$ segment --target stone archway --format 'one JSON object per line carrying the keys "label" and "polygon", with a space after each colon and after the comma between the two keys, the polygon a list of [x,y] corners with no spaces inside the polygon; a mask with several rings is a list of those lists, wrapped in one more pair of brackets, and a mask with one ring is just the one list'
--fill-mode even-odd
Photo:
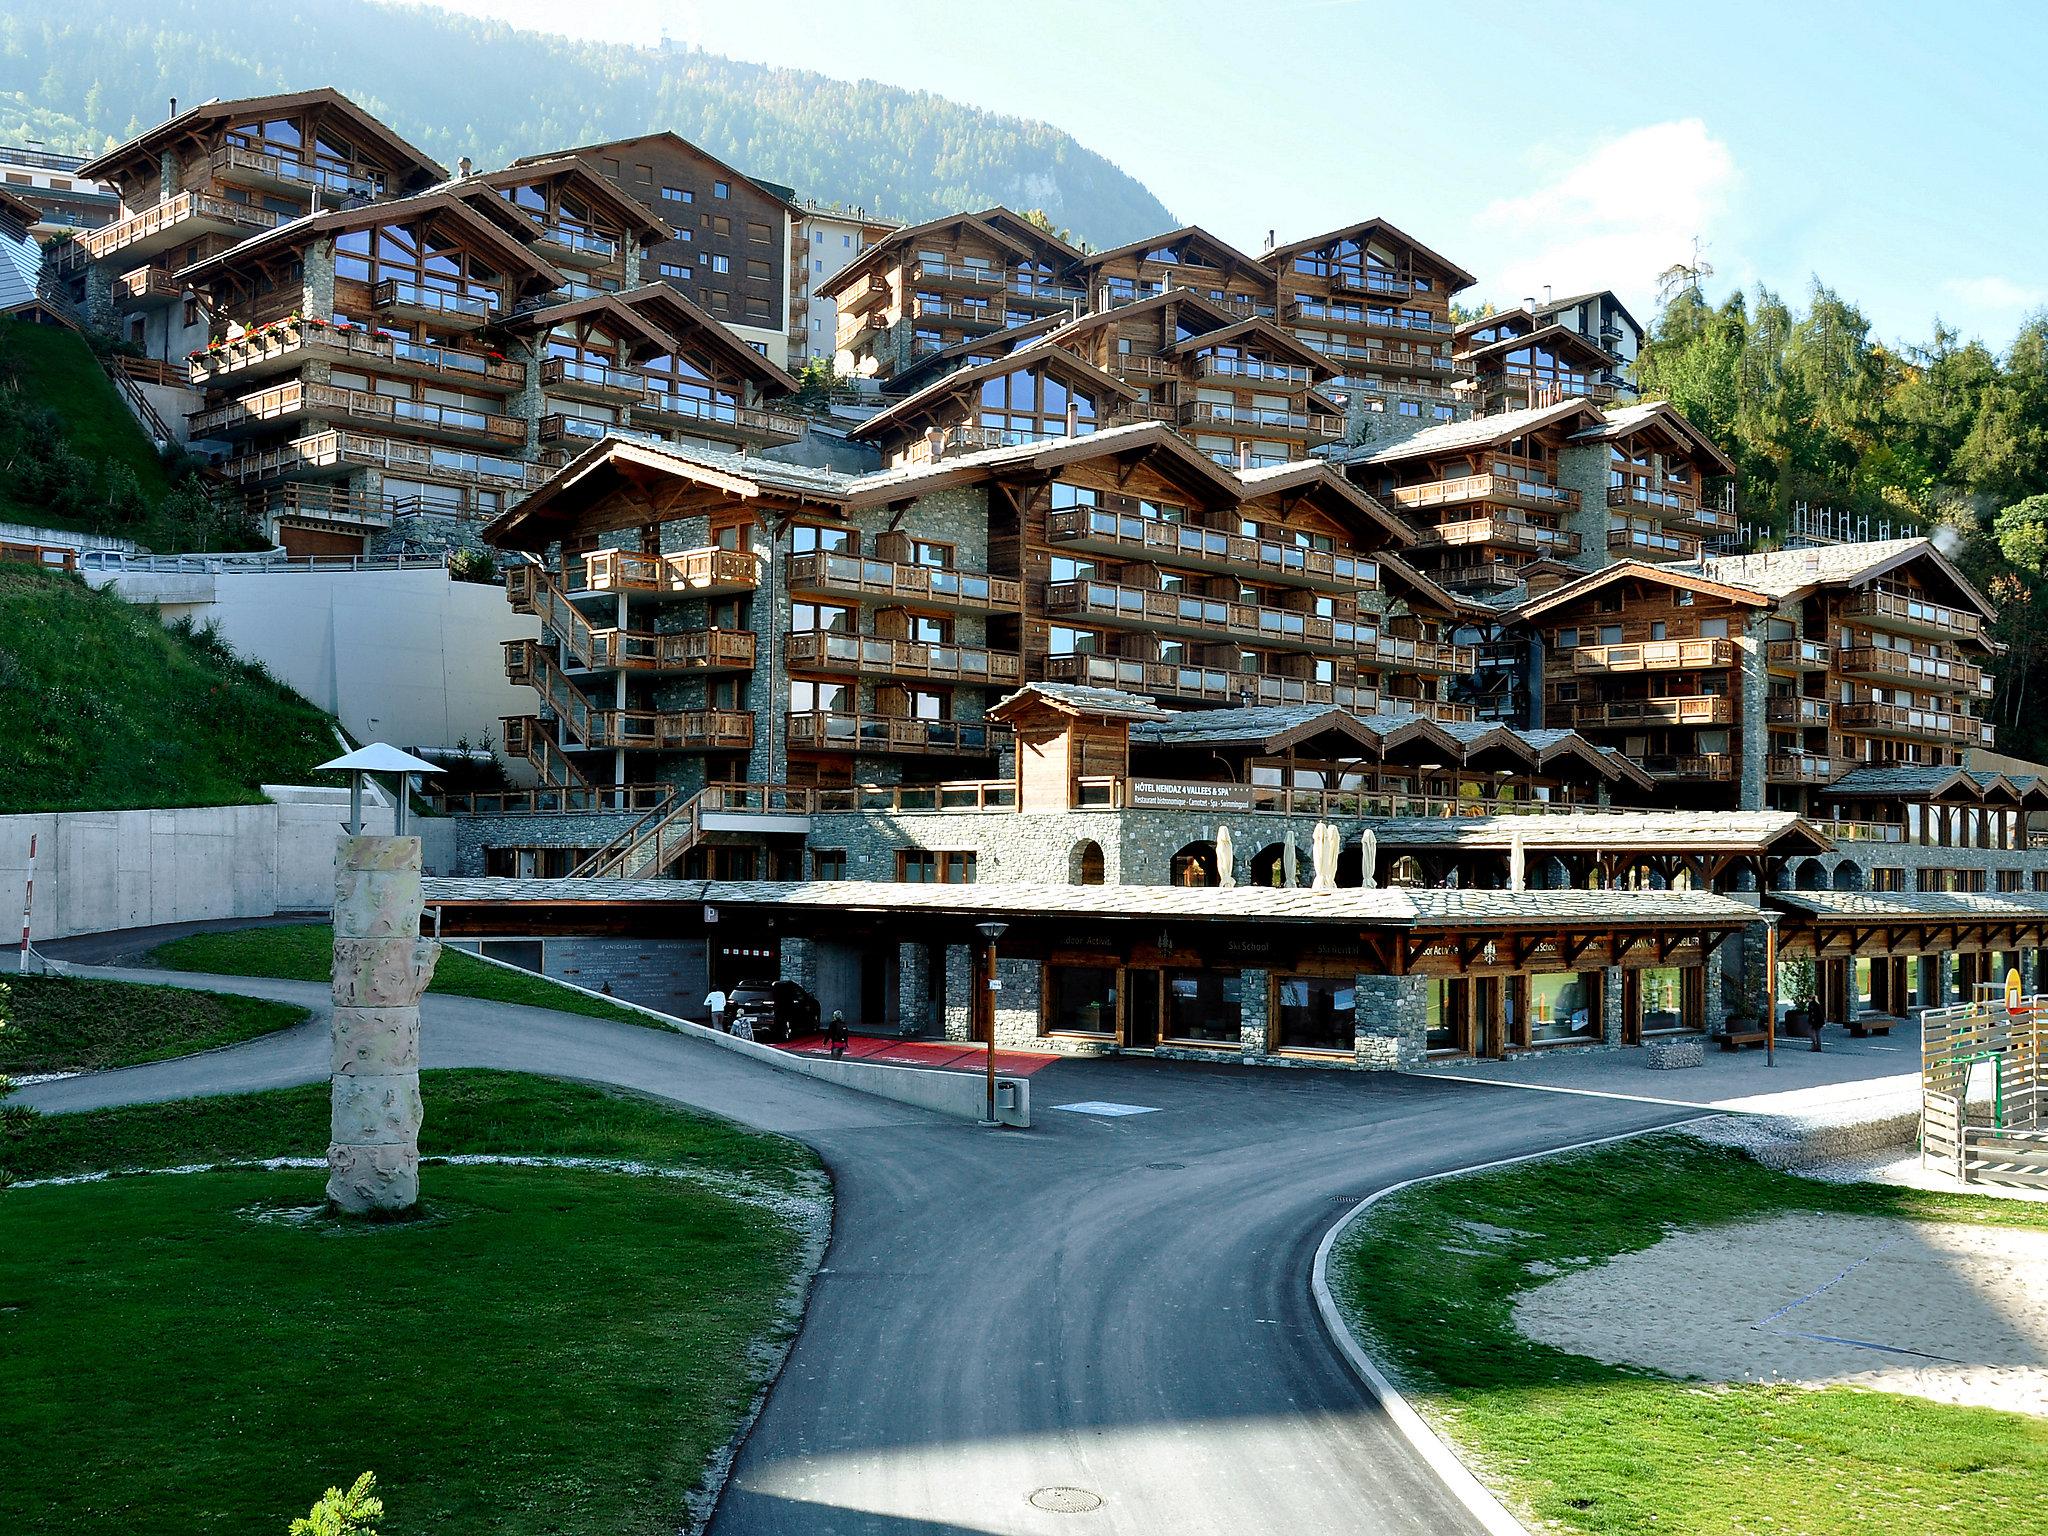
{"label": "stone archway", "polygon": [[1076,843],[1070,852],[1069,865],[1069,883],[1079,885],[1101,885],[1105,883],[1105,858],[1102,846],[1091,838]]}
{"label": "stone archway", "polygon": [[1200,887],[1213,887],[1220,884],[1215,844],[1207,840],[1199,840],[1185,845],[1171,856],[1168,873],[1169,883],[1175,886]]}

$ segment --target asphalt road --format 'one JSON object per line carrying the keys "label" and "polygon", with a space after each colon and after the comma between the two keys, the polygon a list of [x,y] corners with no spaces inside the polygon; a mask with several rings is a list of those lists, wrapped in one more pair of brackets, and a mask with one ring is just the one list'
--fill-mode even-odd
{"label": "asphalt road", "polygon": [[[1360,1197],[1404,1178],[1686,1118],[1687,1109],[1386,1076],[1240,1069],[1137,1060],[1058,1063],[1033,1077],[1034,1129],[988,1131],[769,1069],[699,1042],[633,1026],[432,995],[423,1007],[423,1064],[500,1067],[619,1084],[809,1141],[832,1168],[837,1194],[834,1234],[798,1342],[734,1470],[711,1536],[937,1536],[941,1533],[1115,1533],[1119,1536],[1234,1536],[1469,1532],[1477,1529],[1352,1378],[1323,1334],[1308,1292],[1309,1263],[1319,1236]],[[37,1086],[21,1098],[50,1111],[272,1086],[326,1075],[324,1010],[309,1026],[204,1056]],[[325,1007],[320,985],[118,972],[139,979],[246,991]],[[1102,1502],[1085,1515],[1044,1510],[1030,1496],[1054,1488],[1081,1490]],[[1058,1109],[1071,1101],[1111,1101],[1152,1111],[1112,1117]]]}

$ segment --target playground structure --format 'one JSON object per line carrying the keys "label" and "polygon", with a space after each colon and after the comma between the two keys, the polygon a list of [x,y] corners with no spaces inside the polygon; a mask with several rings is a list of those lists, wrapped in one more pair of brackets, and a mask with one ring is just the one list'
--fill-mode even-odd
{"label": "playground structure", "polygon": [[2048,1085],[2043,1056],[2048,1054],[2048,995],[2021,996],[2016,974],[2003,986],[1982,984],[1973,1002],[1923,1011],[1921,1141],[1922,1164],[1943,1167],[1961,1184],[1979,1183],[2048,1189],[2048,1128],[2043,1127],[2042,1108]]}

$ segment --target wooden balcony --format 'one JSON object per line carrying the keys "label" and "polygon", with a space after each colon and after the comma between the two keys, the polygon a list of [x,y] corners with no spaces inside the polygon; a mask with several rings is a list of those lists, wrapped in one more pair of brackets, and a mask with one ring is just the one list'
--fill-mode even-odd
{"label": "wooden balcony", "polygon": [[1577,533],[1534,522],[1513,512],[1502,512],[1485,516],[1447,522],[1423,529],[1415,547],[1444,546],[1479,546],[1527,550],[1537,554],[1564,557],[1578,553],[1582,541]]}
{"label": "wooden balcony", "polygon": [[589,231],[558,224],[540,226],[538,243],[544,256],[557,267],[601,268],[621,262],[621,245],[617,239],[595,234]]}
{"label": "wooden balcony", "polygon": [[1006,736],[1001,726],[982,723],[851,715],[821,712],[792,712],[787,715],[788,747],[791,751],[847,753],[861,755],[917,756],[989,756]]}
{"label": "wooden balcony", "polygon": [[249,511],[258,518],[316,522],[354,529],[379,530],[391,528],[396,515],[427,510],[427,505],[415,498],[353,492],[344,486],[311,482],[290,482],[263,492],[251,492]]}
{"label": "wooden balcony", "polygon": [[527,430],[524,419],[297,379],[190,416],[194,437],[234,437],[282,423],[309,418],[335,418],[441,440],[517,449],[525,445]]}
{"label": "wooden balcony", "polygon": [[291,217],[207,194],[185,192],[80,236],[56,252],[54,259],[58,272],[74,271],[90,261],[107,261],[117,256],[135,265],[211,234],[230,235],[238,239],[275,227]]}
{"label": "wooden balcony", "polygon": [[913,318],[927,325],[976,332],[995,331],[1006,325],[1006,312],[998,305],[977,306],[972,304],[914,298],[912,308]]}
{"label": "wooden balcony", "polygon": [[478,287],[465,291],[449,291],[403,280],[385,279],[371,287],[371,301],[373,309],[399,318],[424,321],[449,330],[476,330],[496,320],[502,301],[499,293]]}
{"label": "wooden balcony", "polygon": [[1395,636],[1381,633],[1374,638],[1369,653],[1377,665],[1396,670],[1451,676],[1466,676],[1477,669],[1477,653],[1475,647]]}
{"label": "wooden balcony", "polygon": [[211,175],[218,181],[260,190],[308,197],[316,191],[331,194],[337,198],[354,197],[373,200],[385,196],[388,182],[384,169],[362,162],[309,164],[301,159],[229,144],[214,152],[210,160]]}
{"label": "wooden balcony", "polygon": [[1474,503],[1491,503],[1556,510],[1575,509],[1580,505],[1579,492],[1540,481],[1529,480],[1498,473],[1480,473],[1396,488],[1391,496],[1402,507],[1421,508]]}
{"label": "wooden balcony", "polygon": [[729,710],[662,711],[634,709],[592,709],[589,718],[589,746],[595,750],[742,751],[752,747],[756,720],[752,712]]}
{"label": "wooden balcony", "polygon": [[1314,380],[1311,370],[1301,365],[1272,363],[1251,358],[1224,356],[1204,352],[1193,359],[1193,372],[1197,378],[1232,387],[1260,388],[1289,393],[1308,389]]}
{"label": "wooden balcony", "polygon": [[1813,671],[1827,671],[1833,664],[1833,646],[1823,641],[1791,638],[1768,640],[1766,647],[1766,658],[1769,671],[1787,674],[1796,674]]}
{"label": "wooden balcony", "polygon": [[1437,382],[1413,376],[1397,375],[1391,378],[1364,375],[1347,368],[1346,372],[1325,382],[1321,387],[1326,393],[1355,394],[1377,399],[1411,399],[1458,406],[1470,405],[1469,396]]}
{"label": "wooden balcony", "polygon": [[1915,595],[1870,587],[1859,593],[1846,606],[1844,612],[1880,628],[1929,636],[1979,638],[1983,631],[1983,621],[1980,615],[1929,601]]}
{"label": "wooden balcony", "polygon": [[871,273],[866,280],[841,291],[836,297],[836,312],[843,317],[864,313],[887,301],[893,292],[888,278],[880,273]]}
{"label": "wooden balcony", "polygon": [[242,336],[194,353],[188,359],[189,380],[196,387],[238,378],[255,378],[300,367],[309,357],[343,360],[387,374],[441,380],[465,389],[509,394],[524,387],[526,365],[480,353],[378,334],[357,325],[347,328],[316,320],[279,320]]}
{"label": "wooden balcony", "polygon": [[704,399],[658,390],[648,390],[632,403],[630,415],[636,425],[711,438],[766,444],[790,443],[802,438],[806,424],[801,417],[712,399]]}
{"label": "wooden balcony", "polygon": [[1019,581],[971,572],[940,569],[833,553],[816,552],[786,556],[785,577],[791,593],[853,597],[869,603],[910,606],[980,613],[1015,610],[1021,603],[1022,590]]}
{"label": "wooden balcony", "polygon": [[1834,764],[1831,758],[1824,755],[1798,753],[1770,755],[1766,761],[1766,778],[1769,782],[1797,784],[1822,785],[1830,782],[1834,775]]}
{"label": "wooden balcony", "polygon": [[1638,759],[1639,765],[1655,779],[1721,783],[1731,783],[1737,778],[1738,768],[1735,758],[1729,754],[1699,754],[1683,755],[1653,754]]}
{"label": "wooden balcony", "polygon": [[1321,617],[1299,610],[1236,602],[1221,598],[1137,588],[1094,580],[1049,583],[1046,593],[1048,615],[1057,620],[1073,620],[1150,633],[1170,634],[1201,640],[1225,640],[1322,655],[1353,657],[1372,654],[1377,631],[1375,622]]}
{"label": "wooden balcony", "polygon": [[1736,720],[1736,701],[1728,695],[1707,694],[1618,700],[1577,704],[1573,717],[1578,728],[1601,728],[1651,726],[1715,727],[1733,725]]}
{"label": "wooden balcony", "polygon": [[1316,443],[1335,441],[1344,435],[1344,417],[1332,413],[1296,411],[1197,400],[1183,403],[1179,409],[1180,426],[1190,431],[1211,430]]}
{"label": "wooden balcony", "polygon": [[153,265],[139,268],[115,278],[111,287],[112,297],[117,307],[129,313],[167,307],[183,300],[184,286],[176,282],[165,268]]}
{"label": "wooden balcony", "polygon": [[1992,726],[1965,713],[1867,701],[1841,703],[1835,707],[1835,722],[1841,730],[1866,735],[1907,739],[1972,747],[1993,745]]}
{"label": "wooden balcony", "polygon": [[614,629],[591,629],[591,670],[619,670],[654,673],[722,673],[751,671],[755,665],[758,641],[752,631],[717,629],[663,633]]}
{"label": "wooden balcony", "polygon": [[1609,555],[1653,562],[1697,559],[1701,551],[1701,540],[1696,536],[1675,532],[1664,524],[1650,519],[1610,517],[1607,544]]}
{"label": "wooden balcony", "polygon": [[970,685],[1014,687],[1022,677],[1018,653],[963,645],[920,642],[874,636],[811,631],[792,633],[785,638],[785,664],[789,669],[840,675],[906,678]]}
{"label": "wooden balcony", "polygon": [[1338,266],[1330,268],[1324,277],[1333,293],[1354,294],[1387,298],[1404,298],[1414,291],[1413,279],[1370,268],[1351,268]]}
{"label": "wooden balcony", "polygon": [[1454,551],[1444,547],[1417,550],[1417,556],[1425,573],[1443,585],[1456,588],[1482,587],[1500,589],[1518,586],[1524,581],[1523,568],[1529,560],[1520,554],[1504,553],[1481,546],[1465,546],[1462,550]]}
{"label": "wooden balcony", "polygon": [[1456,329],[1449,320],[1424,316],[1420,317],[1370,306],[1309,299],[1298,299],[1287,305],[1287,317],[1290,322],[1361,334],[1374,334],[1451,336]]}
{"label": "wooden balcony", "polygon": [[1680,670],[1726,670],[1736,664],[1737,654],[1734,642],[1724,638],[1690,638],[1682,639],[1577,647],[1572,652],[1575,673],[1609,674]]}
{"label": "wooden balcony", "polygon": [[1837,654],[1837,669],[1847,676],[1893,684],[1908,684],[1922,691],[1978,696],[1986,692],[1986,675],[1980,666],[1954,659],[1871,646],[1845,648]]}
{"label": "wooden balcony", "polygon": [[1013,272],[1003,284],[1007,302],[1043,311],[1067,310],[1086,303],[1087,296],[1084,290],[1077,286],[1048,279],[1027,279]]}
{"label": "wooden balcony", "polygon": [[580,583],[572,567],[570,583],[572,590],[599,592],[622,591],[657,597],[710,597],[755,591],[759,583],[761,560],[753,552],[708,546],[657,556],[616,549],[593,550],[581,557]]}
{"label": "wooden balcony", "polygon": [[1699,518],[1701,507],[1697,494],[1692,490],[1666,486],[1655,488],[1641,481],[1633,481],[1626,485],[1608,487],[1607,505],[1611,508],[1644,516],[1659,521]]}
{"label": "wooden balcony", "polygon": [[285,475],[344,473],[352,467],[374,467],[435,481],[525,492],[545,482],[552,471],[542,465],[351,431],[333,430],[304,436],[277,448],[229,459],[222,467],[223,474],[243,485]]}
{"label": "wooden balcony", "polygon": [[1091,654],[1049,656],[1043,665],[1046,680],[1112,688],[1160,699],[1233,705],[1334,705],[1362,714],[1376,713],[1382,705],[1378,688],[1317,682],[1309,679],[1244,673],[1228,669],[1143,661],[1138,659]]}
{"label": "wooden balcony", "polygon": [[919,261],[911,271],[912,282],[920,286],[938,290],[977,293],[990,293],[1007,287],[1007,277],[1004,269],[997,266],[981,266],[945,261]]}
{"label": "wooden balcony", "polygon": [[605,405],[630,404],[639,400],[646,388],[646,380],[637,370],[566,357],[547,357],[540,364],[540,384],[549,394],[563,398]]}
{"label": "wooden balcony", "polygon": [[1803,695],[1774,694],[1766,700],[1766,719],[1769,724],[1797,728],[1817,728],[1827,726],[1830,718],[1830,701],[1826,698]]}
{"label": "wooden balcony", "polygon": [[1254,524],[1258,533],[1250,535],[1151,518],[1100,507],[1076,507],[1050,513],[1047,522],[1047,541],[1065,548],[1167,566],[1233,575],[1254,574],[1264,578],[1333,593],[1377,590],[1382,582],[1379,562],[1349,554],[1299,547],[1284,531]]}
{"label": "wooden balcony", "polygon": [[[1471,376],[1473,364],[1435,351],[1425,351],[1412,348],[1389,348],[1365,344],[1332,343],[1317,347],[1327,356],[1343,366],[1385,370],[1400,374]],[[1405,389],[1405,385],[1396,383],[1389,388]],[[1463,395],[1452,395],[1451,399],[1463,399]]]}

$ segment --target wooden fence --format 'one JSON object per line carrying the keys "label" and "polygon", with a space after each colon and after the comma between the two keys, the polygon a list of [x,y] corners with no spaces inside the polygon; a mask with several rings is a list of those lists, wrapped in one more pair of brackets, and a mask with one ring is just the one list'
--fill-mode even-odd
{"label": "wooden fence", "polygon": [[2048,996],[2008,997],[2001,988],[1987,987],[1975,1002],[1923,1012],[1921,1146],[1923,1165],[1933,1163],[1950,1171],[1958,1181],[2048,1189],[2048,1130],[2042,1123],[2043,1100],[2048,1100],[2048,1072],[2044,1072],[2044,1054],[2048,1054]]}

